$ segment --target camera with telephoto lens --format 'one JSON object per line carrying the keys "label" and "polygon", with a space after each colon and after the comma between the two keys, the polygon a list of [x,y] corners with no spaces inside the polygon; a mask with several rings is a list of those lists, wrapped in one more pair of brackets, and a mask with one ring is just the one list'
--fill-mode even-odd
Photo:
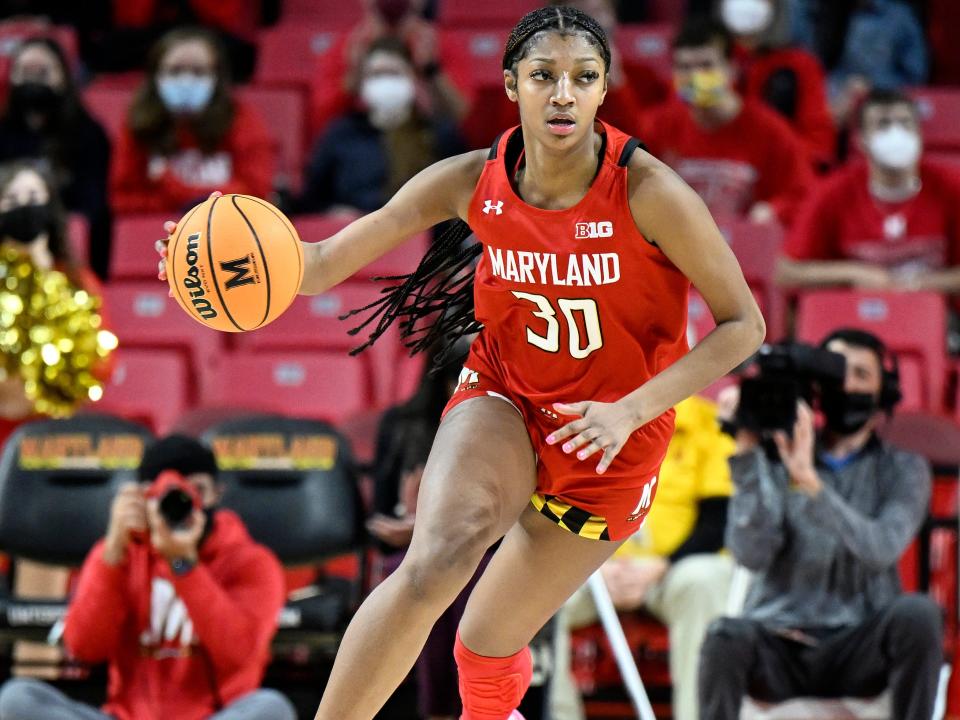
{"label": "camera with telephoto lens", "polygon": [[791,432],[797,418],[797,401],[802,400],[813,407],[822,392],[842,392],[846,367],[846,358],[841,354],[797,342],[785,342],[761,347],[755,358],[756,374],[742,380],[740,386],[740,398],[735,420],[736,426],[762,434],[777,430]]}
{"label": "camera with telephoto lens", "polygon": [[158,499],[158,511],[168,526],[172,529],[178,529],[188,525],[194,511],[202,509],[202,500],[196,487],[175,471],[168,470],[161,473],[147,489],[146,494],[147,499]]}

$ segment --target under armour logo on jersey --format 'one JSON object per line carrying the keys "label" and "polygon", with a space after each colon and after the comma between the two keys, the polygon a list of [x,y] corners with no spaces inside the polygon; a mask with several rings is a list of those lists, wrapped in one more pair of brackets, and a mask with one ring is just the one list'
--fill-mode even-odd
{"label": "under armour logo on jersey", "polygon": [[503,212],[502,208],[503,206],[503,201],[498,201],[494,204],[492,200],[485,200],[485,205],[483,209],[484,213],[489,215],[492,210],[497,215],[501,215]]}
{"label": "under armour logo on jersey", "polygon": [[600,221],[598,222],[578,222],[575,226],[575,238],[577,239],[592,238],[590,239],[613,237],[613,224],[609,221]]}

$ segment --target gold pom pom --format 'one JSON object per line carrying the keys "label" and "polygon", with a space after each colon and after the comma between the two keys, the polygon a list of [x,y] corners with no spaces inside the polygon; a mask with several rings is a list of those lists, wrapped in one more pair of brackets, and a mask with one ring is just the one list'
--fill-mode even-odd
{"label": "gold pom pom", "polygon": [[0,246],[0,351],[3,359],[0,376],[19,376],[24,382],[26,393],[38,413],[56,417],[69,415],[85,402],[98,400],[103,394],[102,382],[95,376],[112,350],[118,346],[116,336],[101,328],[100,299],[73,285],[62,272],[37,270],[28,256],[10,247]]}

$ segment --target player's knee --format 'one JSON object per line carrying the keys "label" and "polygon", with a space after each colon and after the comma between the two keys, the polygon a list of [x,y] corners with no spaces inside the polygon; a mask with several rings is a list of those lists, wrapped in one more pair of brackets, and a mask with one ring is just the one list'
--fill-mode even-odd
{"label": "player's knee", "polygon": [[449,527],[435,533],[426,531],[421,537],[425,538],[410,549],[399,570],[413,595],[420,601],[444,597],[460,591],[475,571],[484,553],[493,542],[485,533],[472,531],[470,524],[454,527]]}
{"label": "player's knee", "polygon": [[896,646],[896,652],[904,655],[909,654],[911,649],[923,652],[928,648],[940,646],[942,630],[942,613],[938,605],[926,595],[908,594],[896,599],[890,609],[891,639]]}

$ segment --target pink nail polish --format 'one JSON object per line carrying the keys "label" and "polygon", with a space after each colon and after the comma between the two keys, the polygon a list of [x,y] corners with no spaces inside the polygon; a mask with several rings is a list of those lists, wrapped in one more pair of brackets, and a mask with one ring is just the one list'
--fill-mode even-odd
{"label": "pink nail polish", "polygon": [[551,434],[552,435],[549,435],[545,438],[545,442],[550,445],[554,444],[556,441],[555,437]]}
{"label": "pink nail polish", "polygon": [[583,459],[587,456],[586,455],[585,451],[581,451],[577,453],[577,455],[578,459],[582,460]]}
{"label": "pink nail polish", "polygon": [[572,448],[573,450],[571,443],[567,443],[563,445],[563,451],[567,453],[571,452]]}

